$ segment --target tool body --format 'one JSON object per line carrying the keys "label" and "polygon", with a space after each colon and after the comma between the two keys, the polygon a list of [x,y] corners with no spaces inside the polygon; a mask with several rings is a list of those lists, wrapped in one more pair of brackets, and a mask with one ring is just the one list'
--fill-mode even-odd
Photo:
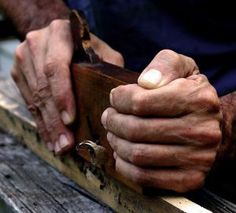
{"label": "tool body", "polygon": [[92,48],[90,38],[88,25],[84,17],[80,12],[73,10],[70,17],[72,35],[74,43],[74,62],[72,69],[72,80],[75,94],[77,115],[75,126],[75,139],[77,144],[76,149],[79,156],[97,167],[102,168],[105,172],[139,192],[143,190],[138,186],[116,172],[113,157],[113,152],[106,138],[106,132],[102,125],[100,120],[103,112],[106,108],[110,106],[109,99],[110,91],[117,86],[137,82],[138,73],[107,63],[99,59]]}

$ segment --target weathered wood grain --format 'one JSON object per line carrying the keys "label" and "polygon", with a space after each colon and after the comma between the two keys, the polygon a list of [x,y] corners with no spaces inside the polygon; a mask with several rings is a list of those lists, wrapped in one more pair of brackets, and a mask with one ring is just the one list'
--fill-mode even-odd
{"label": "weathered wood grain", "polygon": [[67,213],[78,212],[93,213],[111,213],[112,211],[108,208],[91,199],[92,196],[80,188],[72,181],[61,174],[45,162],[40,159],[29,150],[24,147],[13,138],[5,133],[0,132],[0,196],[15,212],[30,213],[52,213],[56,212]]}

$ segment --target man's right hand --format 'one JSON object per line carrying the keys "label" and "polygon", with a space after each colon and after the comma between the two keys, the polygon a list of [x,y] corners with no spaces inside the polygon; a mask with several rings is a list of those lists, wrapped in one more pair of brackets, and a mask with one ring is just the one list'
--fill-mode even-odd
{"label": "man's right hand", "polygon": [[[12,72],[12,76],[18,87],[25,101],[35,120],[40,135],[50,151],[54,151],[57,155],[63,153],[73,147],[74,142],[73,135],[67,126],[72,123],[75,118],[75,103],[71,84],[69,67],[71,62],[73,51],[73,46],[69,20],[55,19],[50,25],[42,29],[29,32],[27,35],[25,40],[16,48],[15,60]],[[104,42],[92,34],[92,46],[99,57],[108,62],[118,65],[123,66],[123,57],[116,51],[111,48]]]}

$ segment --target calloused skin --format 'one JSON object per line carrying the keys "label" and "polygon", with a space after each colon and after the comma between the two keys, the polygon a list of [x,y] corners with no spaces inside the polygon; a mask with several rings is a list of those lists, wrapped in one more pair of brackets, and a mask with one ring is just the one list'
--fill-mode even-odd
{"label": "calloused skin", "polygon": [[[72,59],[73,47],[70,29],[70,24],[68,20],[56,19],[51,22],[47,27],[37,30],[29,32],[26,36],[26,38],[16,49],[14,65],[12,71],[12,76],[27,104],[28,108],[31,112],[37,125],[40,135],[50,151],[53,151],[57,154],[61,154],[73,147],[74,143],[73,135],[67,126],[73,122],[76,114],[74,97],[72,92],[69,67]],[[94,50],[102,60],[121,66],[124,65],[123,57],[104,42],[97,38],[95,35],[91,34],[91,44]]]}
{"label": "calloused skin", "polygon": [[[220,105],[220,101],[215,90],[204,75],[200,74],[196,64],[193,60],[188,57],[178,54],[170,50],[164,50],[159,52],[141,75],[139,79],[139,84],[135,84],[120,86],[112,90],[110,96],[111,107],[105,110],[101,119],[103,125],[108,132],[107,138],[114,152],[115,164],[116,170],[140,185],[172,190],[179,192],[184,192],[196,189],[202,186],[207,175],[213,165],[222,137],[221,127],[222,119],[222,114]],[[145,89],[142,83],[141,76],[151,68],[159,70],[162,74],[162,81],[153,89]]]}

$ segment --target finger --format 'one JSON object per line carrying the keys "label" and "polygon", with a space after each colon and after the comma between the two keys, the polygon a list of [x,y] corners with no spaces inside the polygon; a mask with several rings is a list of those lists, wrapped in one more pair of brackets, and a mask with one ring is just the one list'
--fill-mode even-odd
{"label": "finger", "polygon": [[[49,149],[52,152],[53,148],[50,136],[47,130],[39,109],[35,106],[34,101],[35,93],[38,89],[37,72],[43,61],[43,57],[45,50],[45,43],[41,34],[41,30],[36,32],[31,32],[27,34],[26,39],[22,44],[16,51],[16,59],[18,66],[22,68],[17,70],[22,70],[22,74],[18,74],[22,79],[19,88],[24,88],[24,93],[28,93],[28,97],[30,97],[30,102],[28,99],[28,108],[33,116],[37,125],[39,133],[43,140],[46,142]],[[25,82],[23,78],[27,79]]]}
{"label": "finger", "polygon": [[34,68],[30,55],[31,55],[26,40],[19,45],[17,47],[15,53],[15,65],[18,70],[23,74],[28,86],[29,86],[29,89],[34,90],[36,89],[37,85],[36,77],[35,75]]}
{"label": "finger", "polygon": [[174,81],[168,84],[168,86],[163,87],[156,89],[148,90],[141,87],[136,84],[123,85],[116,88],[111,91],[110,96],[110,102],[113,107],[119,112],[124,113],[142,116],[149,116],[153,115],[161,117],[170,117],[183,115],[192,112],[197,107],[192,103],[195,101],[195,97],[193,100],[193,95],[196,89],[196,82],[193,80],[189,80],[181,78]]}
{"label": "finger", "polygon": [[208,171],[210,167],[213,163],[215,159],[215,149],[211,148],[207,149],[197,149],[191,146],[175,145],[153,144],[136,143],[130,142],[121,138],[120,138],[109,132],[108,131],[107,138],[110,145],[115,153],[119,155],[119,157],[128,162],[132,163],[133,165],[145,167],[176,167],[188,169],[193,168],[198,169],[202,171]]}
{"label": "finger", "polygon": [[199,70],[194,60],[189,57],[179,54],[171,50],[161,50],[155,57],[151,62],[145,69],[140,76],[138,80],[138,84],[143,87],[148,89],[152,89],[160,87],[166,85],[170,82],[176,79],[180,78],[184,78],[189,76],[193,74],[198,74]]}
{"label": "finger", "polygon": [[[101,121],[105,129],[120,137],[129,141],[152,143],[179,144],[189,144],[201,146],[215,146],[215,141],[219,139],[213,135],[216,133],[214,131],[219,129],[218,124],[209,118],[209,120],[204,116],[199,115],[198,119],[192,119],[187,116],[182,118],[144,118],[131,115],[121,114],[112,108],[107,108],[109,109],[105,110],[102,116]],[[191,125],[199,128],[192,128],[188,126],[191,121]],[[209,128],[213,130],[212,134],[209,132]]]}
{"label": "finger", "polygon": [[46,142],[47,146],[50,151],[54,150],[53,149],[49,135],[47,131],[41,115],[38,109],[34,106],[32,96],[29,88],[20,68],[19,68],[15,63],[11,72],[12,78],[13,78],[23,97],[25,101],[28,106],[28,108],[34,118],[35,121],[39,131],[39,133],[44,142]]}
{"label": "finger", "polygon": [[75,105],[74,96],[72,92],[72,88],[70,72],[69,67],[71,62],[73,46],[72,45],[72,41],[70,31],[70,26],[68,21],[64,19],[64,23],[62,24],[58,21],[54,21],[50,26],[50,34],[52,35],[48,41],[49,48],[46,57],[46,61],[44,65],[44,72],[48,78],[53,97],[55,101],[56,105],[59,110],[62,121],[63,119],[64,124],[68,124],[72,123],[75,118]]}
{"label": "finger", "polygon": [[42,114],[43,119],[46,125],[47,130],[49,133],[54,146],[54,150],[56,154],[60,154],[71,149],[73,147],[74,143],[74,139],[72,134],[70,130],[65,126],[60,117],[60,115],[57,110],[56,112],[55,109],[55,102],[50,98],[44,102],[44,104],[40,106],[40,110]]}
{"label": "finger", "polygon": [[32,32],[27,35],[27,43],[29,47],[35,70],[35,73],[37,81],[37,87],[33,94],[33,100],[35,105],[40,109],[42,116],[44,122],[46,126],[46,128],[50,135],[50,138],[54,147],[54,151],[58,154],[62,153],[69,149],[73,146],[73,137],[71,133],[64,125],[61,120],[60,114],[58,108],[55,104],[50,85],[44,71],[44,62],[46,59],[47,55],[45,56],[46,52],[49,48],[51,44],[47,42],[46,38],[54,35],[48,36],[49,33],[47,29],[43,29],[41,30]]}
{"label": "finger", "polygon": [[189,170],[167,169],[146,169],[135,166],[123,160],[117,155],[116,158],[116,170],[124,176],[130,179],[136,183],[143,186],[159,188],[163,189],[172,190],[179,192],[185,192],[199,188],[204,184],[205,175],[203,172],[195,170]]}
{"label": "finger", "polygon": [[46,126],[43,119],[41,115],[41,113],[38,108],[33,105],[28,105],[28,108],[32,115],[36,123],[37,129],[39,134],[41,138],[46,144],[47,147],[49,151],[54,151],[54,146],[52,142],[51,141],[50,135],[46,128]]}
{"label": "finger", "polygon": [[180,162],[180,159],[183,155],[185,159],[185,154],[189,151],[187,147],[183,146],[171,145],[172,146],[165,145],[134,143],[128,141],[118,137],[113,134],[109,132],[107,136],[109,143],[113,150],[117,155],[124,160],[133,164],[133,165],[146,167],[171,166],[179,166],[183,164],[181,163],[189,164],[186,158],[186,162]]}
{"label": "finger", "polygon": [[29,87],[25,78],[22,71],[19,66],[17,62],[15,61],[11,71],[11,75],[19,90],[25,101],[28,105],[33,103],[32,96]]}
{"label": "finger", "polygon": [[122,55],[118,52],[111,48],[108,44],[101,40],[96,36],[94,34],[90,33],[91,39],[91,45],[95,52],[99,57],[102,60],[109,63],[122,67],[124,67],[124,59]]}

